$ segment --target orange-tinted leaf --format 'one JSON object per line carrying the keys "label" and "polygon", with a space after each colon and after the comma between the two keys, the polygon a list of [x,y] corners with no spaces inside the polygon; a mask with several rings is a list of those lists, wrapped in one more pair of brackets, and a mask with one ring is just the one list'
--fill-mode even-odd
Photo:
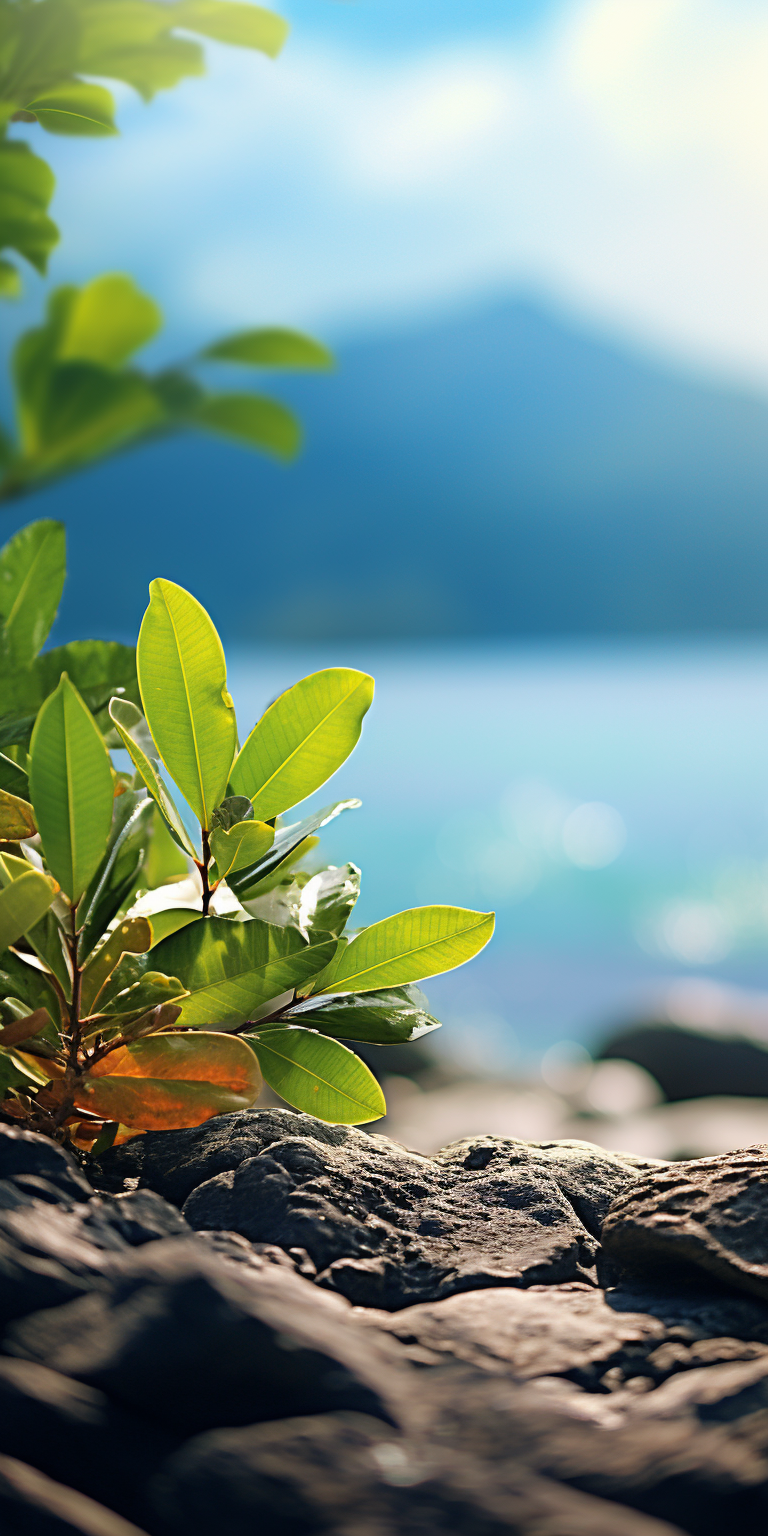
{"label": "orange-tinted leaf", "polygon": [[248,1045],[237,1037],[197,1031],[191,1034],[154,1036],[120,1048],[103,1058],[81,1082],[76,1101],[79,1107],[119,1122],[129,1129],[169,1129],[195,1126],[214,1116],[251,1106],[261,1088],[261,1075],[256,1057]]}
{"label": "orange-tinted leaf", "polygon": [[123,1039],[133,1041],[173,1026],[176,1022],[181,1012],[180,1005],[164,1003],[156,1006],[122,1027],[121,1034]]}
{"label": "orange-tinted leaf", "polygon": [[6,1047],[18,1045],[34,1036],[46,1027],[51,1021],[47,1008],[41,1008],[23,1018],[13,1020],[0,1031],[0,1046]]}

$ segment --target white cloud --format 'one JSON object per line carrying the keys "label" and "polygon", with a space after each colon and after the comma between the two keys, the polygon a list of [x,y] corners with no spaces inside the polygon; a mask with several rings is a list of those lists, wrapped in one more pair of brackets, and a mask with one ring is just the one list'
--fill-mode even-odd
{"label": "white cloud", "polygon": [[129,265],[164,301],[174,328],[203,335],[218,326],[268,318],[339,332],[386,322],[389,317],[525,285],[646,347],[695,366],[764,386],[768,383],[768,16],[764,0],[571,0],[532,42],[450,48],[399,59],[308,49],[296,38],[277,65],[220,49],[207,84],[193,81],[151,107],[126,106],[122,142],[56,143],[63,189],[58,208],[65,227],[87,229],[78,243],[71,235],[59,258],[60,273],[83,274],[116,264]]}

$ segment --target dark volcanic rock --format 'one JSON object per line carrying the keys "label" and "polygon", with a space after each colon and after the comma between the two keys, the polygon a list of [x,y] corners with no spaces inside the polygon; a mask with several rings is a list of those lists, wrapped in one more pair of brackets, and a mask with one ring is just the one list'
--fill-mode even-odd
{"label": "dark volcanic rock", "polygon": [[674,1536],[670,1526],[553,1483],[515,1461],[493,1470],[454,1448],[449,1456],[400,1439],[383,1425],[359,1415],[336,1414],[240,1429],[216,1431],[189,1442],[169,1463],[155,1484],[155,1500],[168,1536],[208,1536],[218,1528],[236,1536],[305,1536],[322,1532],[334,1536],[506,1536]]}
{"label": "dark volcanic rock", "polygon": [[279,1110],[225,1116],[195,1130],[158,1134],[128,1143],[102,1162],[102,1174],[124,1174],[174,1200],[185,1196],[184,1215],[194,1228],[235,1230],[253,1242],[305,1250],[317,1272],[318,1283],[360,1304],[391,1309],[476,1288],[596,1280],[597,1232],[614,1196],[653,1165],[603,1152],[580,1141],[537,1145],[493,1137],[460,1142],[427,1159],[385,1139],[352,1129],[325,1126],[310,1117]]}
{"label": "dark volcanic rock", "polygon": [[215,1425],[248,1423],[299,1412],[320,1413],[343,1407],[387,1418],[408,1388],[406,1369],[393,1342],[356,1328],[343,1300],[324,1294],[290,1271],[265,1263],[261,1272],[225,1261],[202,1250],[194,1237],[187,1244],[174,1240],[152,1244],[123,1263],[121,1275],[102,1290],[11,1325],[4,1346],[10,1355],[39,1362],[99,1389],[122,1404],[179,1433],[193,1433]]}
{"label": "dark volcanic rock", "polygon": [[677,1265],[694,1266],[715,1276],[719,1281],[768,1301],[768,1147],[759,1146],[721,1156],[669,1165],[636,1183],[616,1199],[604,1222],[602,1238],[605,1249],[619,1263],[631,1269],[663,1268]]}
{"label": "dark volcanic rock", "polygon": [[360,1321],[381,1327],[410,1347],[416,1345],[415,1359],[425,1359],[425,1347],[437,1358],[447,1356],[522,1379],[561,1375],[596,1385],[605,1372],[617,1365],[642,1360],[669,1337],[662,1321],[643,1313],[615,1312],[607,1303],[604,1292],[583,1286],[538,1286],[525,1290],[497,1288],[490,1291],[472,1291],[435,1302],[413,1306],[393,1314],[360,1310]]}
{"label": "dark volcanic rock", "polygon": [[0,1124],[0,1182],[17,1177],[44,1181],[43,1185],[28,1185],[29,1189],[50,1188],[58,1191],[58,1197],[76,1201],[89,1200],[93,1191],[74,1159],[60,1147],[45,1138],[19,1128]]}
{"label": "dark volcanic rock", "polygon": [[68,1487],[54,1482],[36,1469],[10,1457],[0,1456],[0,1530],[3,1536],[145,1536],[140,1530],[108,1509]]}

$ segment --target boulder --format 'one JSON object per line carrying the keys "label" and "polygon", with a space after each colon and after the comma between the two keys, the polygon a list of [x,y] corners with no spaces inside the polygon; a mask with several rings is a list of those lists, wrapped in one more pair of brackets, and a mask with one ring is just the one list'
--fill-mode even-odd
{"label": "boulder", "polygon": [[721,1156],[668,1165],[638,1181],[615,1200],[603,1224],[602,1239],[607,1254],[629,1270],[669,1271],[678,1268],[704,1271],[729,1287],[749,1293],[768,1303],[768,1147],[759,1146]]}
{"label": "boulder", "polygon": [[143,1532],[110,1510],[68,1487],[56,1483],[35,1469],[14,1458],[0,1456],[0,1528],[4,1536],[144,1536]]}

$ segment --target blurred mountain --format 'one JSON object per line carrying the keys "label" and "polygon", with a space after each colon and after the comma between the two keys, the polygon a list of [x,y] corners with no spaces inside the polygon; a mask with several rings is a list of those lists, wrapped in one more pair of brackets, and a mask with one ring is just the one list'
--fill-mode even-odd
{"label": "blurred mountain", "polygon": [[152,574],[167,574],[196,591],[215,615],[227,639],[680,633],[760,630],[768,625],[768,402],[702,384],[597,339],[528,303],[509,303],[484,312],[346,347],[333,377],[278,378],[271,388],[300,411],[307,428],[307,448],[299,464],[287,470],[223,442],[191,437],[131,453],[30,500],[13,513],[17,525],[32,516],[61,515],[69,524],[72,573],[57,636],[83,632],[83,609],[89,631],[122,635],[134,632]]}

